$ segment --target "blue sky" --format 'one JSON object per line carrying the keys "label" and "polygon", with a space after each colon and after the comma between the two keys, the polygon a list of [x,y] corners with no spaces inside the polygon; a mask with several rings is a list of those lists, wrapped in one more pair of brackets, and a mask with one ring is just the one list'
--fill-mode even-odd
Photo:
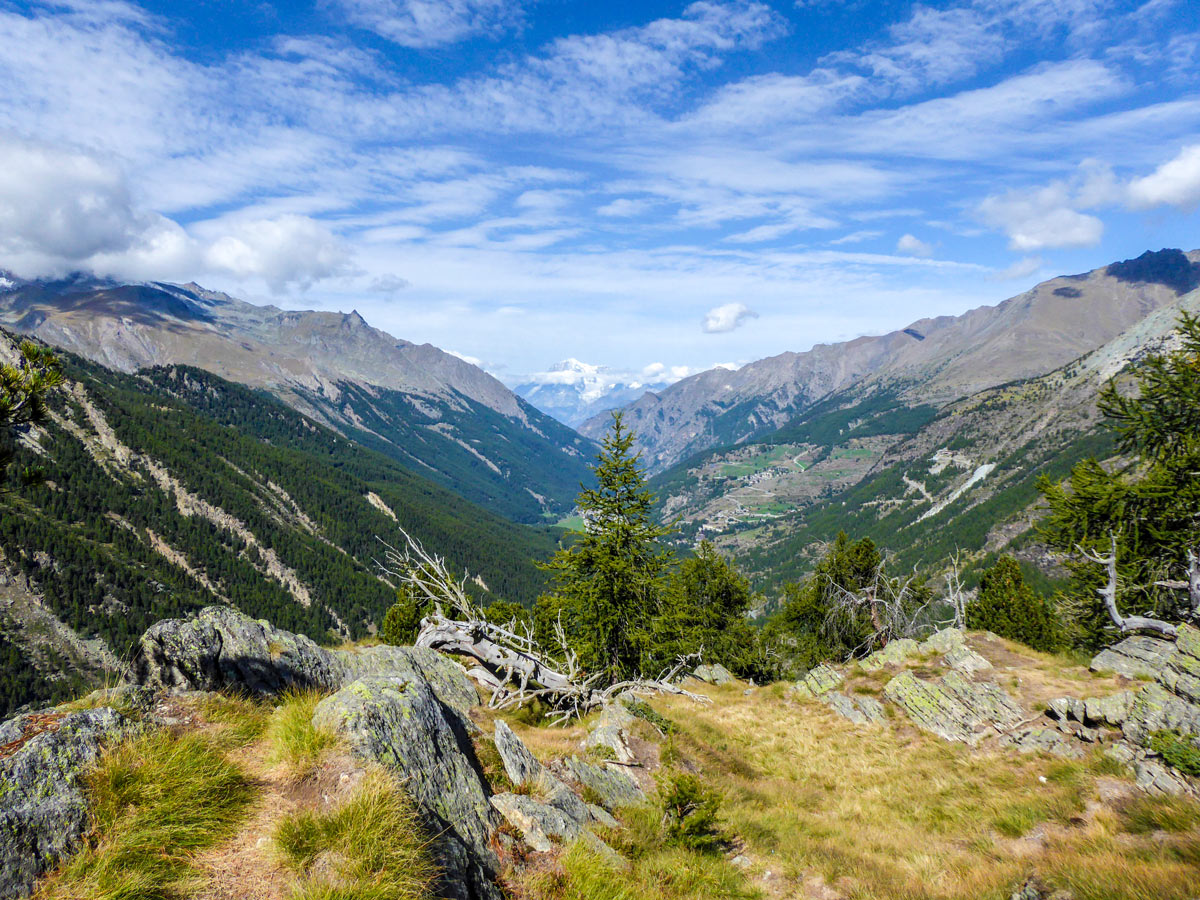
{"label": "blue sky", "polygon": [[26,277],[81,269],[128,278],[196,281],[261,303],[360,311],[373,325],[474,358],[509,382],[568,355],[636,374],[649,366],[678,374],[884,330],[1006,298],[1051,275],[1081,271],[1164,246],[1200,247],[1200,15],[1184,0],[983,0],[959,3],[729,2],[605,4],[560,0],[323,0],[314,4],[69,2],[0,5],[0,265]]}

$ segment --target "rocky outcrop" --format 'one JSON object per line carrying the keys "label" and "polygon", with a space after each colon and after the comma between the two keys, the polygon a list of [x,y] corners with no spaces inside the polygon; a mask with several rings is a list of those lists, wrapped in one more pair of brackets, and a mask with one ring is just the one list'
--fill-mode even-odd
{"label": "rocky outcrop", "polygon": [[96,762],[104,745],[131,732],[135,726],[128,718],[110,708],[100,708],[63,714],[55,712],[21,715],[0,725],[0,898],[24,897],[31,892],[36,878],[56,865],[78,847],[88,825],[88,809],[81,782],[82,775]]}
{"label": "rocky outcrop", "polygon": [[162,620],[147,630],[141,639],[130,670],[134,683],[169,692],[227,690],[231,689],[261,695],[273,695],[292,687],[337,690],[354,680],[377,674],[414,676],[425,680],[441,700],[463,713],[477,702],[476,690],[462,668],[450,659],[428,648],[382,646],[346,651],[328,651],[306,637],[280,629],[263,620],[255,620],[233,608],[215,606],[202,609],[195,618]]}
{"label": "rocky outcrop", "polygon": [[886,645],[883,649],[876,651],[859,661],[858,665],[865,671],[877,671],[887,666],[902,664],[907,658],[916,654],[920,646],[916,640],[905,638],[892,641]]}
{"label": "rocky outcrop", "polygon": [[964,645],[960,645],[948,651],[944,657],[945,664],[951,668],[967,675],[972,675],[976,673],[992,669],[992,664],[984,657]]}
{"label": "rocky outcrop", "polygon": [[443,873],[439,889],[444,896],[459,900],[499,900],[501,894],[495,884],[500,862],[489,847],[489,838],[498,821],[472,747],[469,721],[451,705],[439,700],[427,680],[411,673],[362,677],[321,702],[314,711],[313,724],[342,736],[355,756],[384,765],[405,782],[406,789],[426,822],[434,856]]}
{"label": "rocky outcrop", "polygon": [[975,744],[988,732],[981,731],[982,726],[990,726],[996,731],[1004,731],[1017,725],[1024,717],[1023,710],[997,685],[990,682],[975,682],[965,679],[960,673],[951,671],[935,682],[921,679],[907,671],[891,679],[884,690],[885,697],[902,708],[916,725],[947,740]]}
{"label": "rocky outcrop", "polygon": [[627,765],[635,762],[635,756],[629,744],[628,730],[633,723],[635,718],[623,703],[617,702],[605,707],[583,743],[585,749],[598,750],[603,753],[610,754],[615,761]]}
{"label": "rocky outcrop", "polygon": [[609,810],[613,810],[646,802],[647,796],[628,775],[609,766],[597,766],[576,757],[571,757],[561,762],[561,773],[562,777],[579,785],[586,796],[590,794],[600,804]]}
{"label": "rocky outcrop", "polygon": [[694,677],[704,682],[718,686],[724,685],[736,681],[735,676],[720,664],[705,664],[697,667],[693,673]]}
{"label": "rocky outcrop", "polygon": [[887,721],[883,706],[880,702],[872,697],[862,695],[852,696],[834,691],[829,691],[822,694],[818,698],[836,712],[855,724],[883,724]]}
{"label": "rocky outcrop", "polygon": [[[1156,680],[1137,691],[1129,703],[1128,714],[1120,724],[1125,736],[1135,743],[1146,747],[1155,732],[1165,730],[1177,731],[1185,735],[1200,736],[1200,630],[1187,624],[1179,627],[1176,641],[1169,653],[1161,653],[1157,647],[1153,659],[1158,661],[1158,669],[1153,673]],[[1128,644],[1128,639],[1117,646]]]}
{"label": "rocky outcrop", "polygon": [[1119,674],[1131,679],[1138,678],[1155,678],[1175,651],[1175,644],[1170,641],[1143,635],[1136,635],[1125,639],[1119,643],[1098,653],[1090,663],[1090,669],[1095,672]]}
{"label": "rocky outcrop", "polygon": [[802,696],[811,697],[818,697],[835,688],[843,681],[843,675],[828,665],[820,664],[812,669],[799,681],[793,687],[794,692]]}

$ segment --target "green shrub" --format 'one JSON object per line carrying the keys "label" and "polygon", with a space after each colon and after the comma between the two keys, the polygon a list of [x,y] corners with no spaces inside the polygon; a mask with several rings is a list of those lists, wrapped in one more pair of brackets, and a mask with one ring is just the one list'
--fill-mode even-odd
{"label": "green shrub", "polygon": [[1018,641],[1034,649],[1045,651],[1056,651],[1062,644],[1062,628],[1051,605],[1026,584],[1017,561],[1012,556],[1003,556],[982,575],[978,597],[967,609],[967,625],[973,629],[991,631],[1003,637]]}
{"label": "green shrub", "polygon": [[659,777],[659,803],[661,810],[667,844],[703,851],[715,851],[722,845],[719,823],[720,794],[705,784],[698,776],[690,773],[667,771]]}
{"label": "green shrub", "polygon": [[1190,776],[1200,776],[1200,748],[1194,739],[1185,737],[1174,731],[1159,731],[1152,736],[1150,745],[1169,765]]}
{"label": "green shrub", "polygon": [[632,700],[625,703],[626,707],[632,715],[648,722],[664,735],[672,735],[677,731],[675,723],[655,710],[647,702],[640,700]]}
{"label": "green shrub", "polygon": [[379,636],[384,643],[395,645],[411,645],[418,634],[421,620],[429,611],[429,602],[416,597],[411,591],[402,589],[398,592],[396,601],[387,611],[380,629]]}

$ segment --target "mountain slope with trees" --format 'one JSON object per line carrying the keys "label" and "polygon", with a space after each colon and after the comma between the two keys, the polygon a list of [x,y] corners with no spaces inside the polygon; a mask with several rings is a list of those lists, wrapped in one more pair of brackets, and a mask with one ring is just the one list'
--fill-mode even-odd
{"label": "mountain slope with trees", "polygon": [[[9,438],[13,464],[0,514],[4,575],[0,589],[0,653],[18,656],[53,687],[69,692],[116,666],[149,622],[221,602],[321,640],[363,637],[382,619],[395,594],[371,565],[381,549],[375,536],[390,539],[401,527],[442,549],[455,566],[470,568],[478,595],[532,603],[546,580],[534,563],[553,553],[552,533],[514,524],[307,418],[269,395],[187,366],[159,367],[128,376],[70,356],[63,360],[64,387],[48,397],[48,419],[39,430]],[[15,685],[3,698],[6,708],[45,694],[44,686]],[[31,466],[41,470],[42,480],[26,484],[20,473]]]}

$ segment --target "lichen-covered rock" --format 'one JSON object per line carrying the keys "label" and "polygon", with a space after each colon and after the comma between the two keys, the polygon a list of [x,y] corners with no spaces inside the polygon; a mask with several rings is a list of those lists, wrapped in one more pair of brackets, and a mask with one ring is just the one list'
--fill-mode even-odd
{"label": "lichen-covered rock", "polygon": [[1102,698],[1089,698],[1083,701],[1083,717],[1074,716],[1088,726],[1106,726],[1120,727],[1128,717],[1132,708],[1135,693],[1129,691],[1125,691]]}
{"label": "lichen-covered rock", "polygon": [[919,651],[923,653],[938,654],[947,654],[956,649],[965,646],[965,633],[961,629],[953,628],[947,628],[936,632],[920,644]]}
{"label": "lichen-covered rock", "polygon": [[1175,653],[1168,657],[1164,666],[1157,676],[1160,683],[1170,691],[1194,703],[1200,703],[1200,630],[1185,624],[1180,626],[1177,636]]}
{"label": "lichen-covered rock", "polygon": [[838,686],[843,680],[843,676],[828,665],[820,664],[808,672],[794,687],[795,692],[805,697],[818,697]]}
{"label": "lichen-covered rock", "polygon": [[1133,765],[1136,783],[1143,790],[1150,794],[1175,796],[1194,794],[1193,790],[1186,778],[1159,760],[1151,758],[1141,758],[1134,761]]}
{"label": "lichen-covered rock", "polygon": [[1143,635],[1136,635],[1128,638],[1096,655],[1090,663],[1090,669],[1095,672],[1109,672],[1119,674],[1129,678],[1154,678],[1164,667],[1168,659],[1175,651],[1175,642]]}
{"label": "lichen-covered rock", "polygon": [[609,766],[597,766],[575,757],[570,757],[561,763],[561,771],[564,777],[578,784],[595,798],[599,804],[610,810],[614,810],[624,807],[638,805],[647,801],[646,795],[628,775]]}
{"label": "lichen-covered rock", "polygon": [[216,606],[203,609],[192,619],[165,619],[153,625],[142,636],[131,667],[131,676],[136,684],[170,692],[189,691],[238,690],[260,695],[273,695],[291,687],[336,690],[359,678],[375,675],[421,676],[441,700],[464,713],[478,702],[478,695],[461,665],[429,648],[384,646],[342,651],[326,650],[306,637],[280,629],[263,620],[255,620],[233,608]]}
{"label": "lichen-covered rock", "polygon": [[984,657],[964,645],[960,645],[949,650],[944,657],[945,664],[951,668],[969,675],[992,669],[992,664]]}
{"label": "lichen-covered rock", "polygon": [[869,655],[858,663],[863,670],[870,671],[876,671],[887,666],[902,664],[905,660],[921,651],[921,645],[913,639],[904,638],[892,641],[883,648]]}
{"label": "lichen-covered rock", "polygon": [[516,785],[537,782],[543,775],[545,769],[503,719],[497,719],[495,725],[494,742],[509,779]]}
{"label": "lichen-covered rock", "polygon": [[1011,728],[1022,720],[1023,711],[999,686],[989,682],[970,682],[956,672],[949,672],[937,682],[924,681],[906,671],[892,679],[884,689],[885,697],[903,709],[916,725],[947,740],[975,744],[983,736],[978,730],[981,725],[990,724],[999,729]]}
{"label": "lichen-covered rock", "polygon": [[611,753],[614,760],[620,763],[629,764],[635,762],[635,756],[628,742],[628,730],[636,719],[623,703],[617,702],[606,706],[584,740],[583,745],[585,749],[595,749],[604,748],[603,752]]}
{"label": "lichen-covered rock", "polygon": [[736,677],[723,666],[719,664],[704,664],[699,666],[694,670],[693,675],[698,679],[707,683],[719,686],[733,682]]}
{"label": "lichen-covered rock", "polygon": [[1083,750],[1079,743],[1071,739],[1071,737],[1053,728],[1033,727],[1015,731],[1005,735],[1001,743],[1015,748],[1021,752],[1042,752],[1066,758],[1077,759],[1083,757]]}
{"label": "lichen-covered rock", "polygon": [[837,713],[855,724],[881,724],[886,720],[882,705],[873,698],[865,696],[852,697],[848,695],[833,691],[827,691],[818,698]]}
{"label": "lichen-covered rock", "polygon": [[136,726],[123,715],[108,707],[63,714],[45,713],[20,715],[0,725],[0,744],[4,755],[0,762],[0,899],[28,896],[38,876],[53,867],[78,847],[88,823],[87,805],[80,778],[96,762],[103,746],[132,732]]}
{"label": "lichen-covered rock", "polygon": [[550,803],[545,803],[528,796],[511,793],[504,793],[491,797],[491,804],[508,822],[520,831],[527,845],[537,852],[549,852],[556,847],[579,839],[593,851],[616,861],[621,860],[618,854],[588,829],[589,819],[582,820],[566,814]]}
{"label": "lichen-covered rock", "polygon": [[313,719],[314,726],[331,730],[343,737],[355,756],[382,764],[404,780],[405,787],[426,823],[434,855],[444,875],[440,887],[442,895],[459,900],[499,900],[501,895],[494,881],[500,864],[488,844],[492,830],[498,824],[474,752],[463,715],[439,700],[423,677],[412,675],[371,676],[354,681],[317,705]]}
{"label": "lichen-covered rock", "polygon": [[1145,686],[1135,694],[1130,706],[1128,715],[1121,725],[1122,730],[1127,738],[1139,744],[1146,745],[1153,734],[1161,730],[1177,730],[1185,734],[1200,735],[1200,707],[1169,691],[1160,684],[1152,683]]}

